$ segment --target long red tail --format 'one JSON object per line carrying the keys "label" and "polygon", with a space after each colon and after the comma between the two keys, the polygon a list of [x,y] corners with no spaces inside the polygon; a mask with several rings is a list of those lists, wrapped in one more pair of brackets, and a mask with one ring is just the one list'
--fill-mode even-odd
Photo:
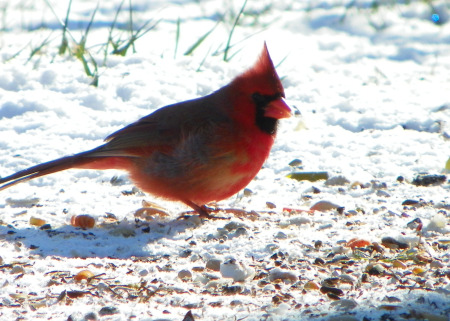
{"label": "long red tail", "polygon": [[64,157],[37,165],[0,179],[0,191],[19,183],[24,182],[39,177],[72,168],[100,169],[127,169],[130,165],[130,159],[126,157],[108,156],[96,156],[98,149],[91,150],[70,156]]}

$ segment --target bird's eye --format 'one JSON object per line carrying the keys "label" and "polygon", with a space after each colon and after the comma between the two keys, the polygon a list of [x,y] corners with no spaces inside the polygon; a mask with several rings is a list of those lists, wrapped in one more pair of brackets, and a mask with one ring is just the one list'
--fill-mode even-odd
{"label": "bird's eye", "polygon": [[263,108],[264,107],[272,100],[269,97],[256,92],[252,94],[252,98],[257,107]]}
{"label": "bird's eye", "polygon": [[257,92],[256,92],[252,94],[252,97],[253,101],[257,107],[258,108],[264,108],[271,102],[281,98],[283,94],[265,95],[261,94]]}

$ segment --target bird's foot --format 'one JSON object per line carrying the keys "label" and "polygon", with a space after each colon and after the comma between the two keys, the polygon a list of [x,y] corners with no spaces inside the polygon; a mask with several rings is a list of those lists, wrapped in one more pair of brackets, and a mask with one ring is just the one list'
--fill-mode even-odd
{"label": "bird's foot", "polygon": [[226,217],[214,216],[210,214],[213,212],[218,212],[218,209],[214,209],[206,206],[207,205],[204,205],[200,207],[200,210],[202,211],[197,211],[199,214],[199,218],[206,219],[210,219],[223,220],[230,219]]}
{"label": "bird's foot", "polygon": [[[184,202],[192,208],[198,213],[198,217],[201,219],[206,219],[211,220],[218,219],[225,220],[230,218],[215,216],[211,215],[212,212],[218,212],[218,210],[210,207],[208,207],[205,205],[199,206],[194,203],[190,202]],[[192,217],[192,215],[184,214],[177,218],[178,220],[185,219]]]}

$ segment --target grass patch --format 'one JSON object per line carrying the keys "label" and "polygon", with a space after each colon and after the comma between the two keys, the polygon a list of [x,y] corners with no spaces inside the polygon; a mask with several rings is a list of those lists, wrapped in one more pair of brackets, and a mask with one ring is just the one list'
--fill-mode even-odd
{"label": "grass patch", "polygon": [[[94,53],[92,47],[92,33],[95,28],[105,28],[103,24],[96,24],[97,17],[102,4],[100,1],[89,16],[89,21],[80,23],[87,23],[80,36],[70,29],[72,25],[81,26],[75,20],[73,10],[75,4],[72,0],[68,1],[64,16],[59,16],[50,0],[45,0],[46,5],[51,11],[60,26],[56,31],[52,31],[40,44],[32,47],[32,40],[18,52],[4,61],[8,61],[14,59],[25,50],[29,50],[26,63],[30,62],[38,53],[42,53],[44,48],[51,46],[57,41],[56,47],[57,51],[56,55],[75,58],[80,62],[86,76],[92,79],[91,85],[98,86],[100,76],[99,72],[100,66],[104,67],[111,55],[125,56],[130,53],[136,53],[136,42],[156,28],[161,21],[165,18],[161,11],[155,13],[154,17],[140,23],[135,21],[136,9],[132,5],[132,0],[122,0],[118,5],[112,20],[106,28],[104,42],[96,38],[97,44],[93,45],[101,49]],[[269,12],[272,5],[266,6],[261,9],[247,9],[248,0],[243,0],[238,12],[233,14],[231,9],[222,9],[222,13],[218,12],[212,20],[217,20],[210,28],[202,32],[198,37],[183,42],[192,44],[186,48],[181,48],[182,37],[193,37],[187,32],[182,32],[184,19],[180,16],[175,20],[175,35],[173,45],[173,56],[176,60],[180,55],[191,56],[197,53],[202,46],[209,46],[201,60],[197,71],[200,71],[205,62],[209,57],[222,55],[223,60],[228,62],[239,53],[241,49],[235,50],[236,46],[242,44],[250,37],[266,29],[262,27],[252,35],[240,38],[236,41],[239,36],[236,28],[243,25],[244,17],[257,20]],[[8,10],[13,6],[7,4],[0,8],[0,21],[2,30],[8,30],[7,21]],[[217,37],[219,27],[228,28],[228,32]],[[99,52],[102,56],[100,61],[94,56]],[[223,21],[225,16],[231,17],[228,22]],[[47,24],[43,23],[40,29],[44,29]],[[147,36],[146,41],[150,41]]]}

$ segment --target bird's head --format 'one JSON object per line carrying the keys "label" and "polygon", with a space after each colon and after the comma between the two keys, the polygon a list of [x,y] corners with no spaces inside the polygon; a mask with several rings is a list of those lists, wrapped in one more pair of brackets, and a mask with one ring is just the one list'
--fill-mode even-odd
{"label": "bird's head", "polygon": [[231,90],[235,93],[235,115],[240,121],[247,122],[253,122],[261,130],[269,134],[275,134],[277,123],[279,119],[286,118],[291,116],[291,111],[283,99],[285,96],[284,89],[278,76],[268,51],[266,44],[264,44],[263,51],[254,66],[235,78],[230,85]]}

